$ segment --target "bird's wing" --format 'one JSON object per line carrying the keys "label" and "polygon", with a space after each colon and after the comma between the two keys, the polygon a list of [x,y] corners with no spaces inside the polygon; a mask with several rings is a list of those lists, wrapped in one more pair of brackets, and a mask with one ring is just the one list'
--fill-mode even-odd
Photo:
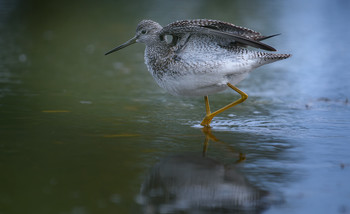
{"label": "bird's wing", "polygon": [[185,34],[190,33],[214,35],[220,37],[237,42],[238,43],[270,51],[277,51],[274,48],[259,41],[272,37],[277,35],[267,36],[268,37],[263,36],[258,32],[242,27],[228,23],[214,20],[198,19],[195,20],[186,20],[174,22],[164,27],[160,33],[161,36],[167,35],[171,35],[180,37]]}

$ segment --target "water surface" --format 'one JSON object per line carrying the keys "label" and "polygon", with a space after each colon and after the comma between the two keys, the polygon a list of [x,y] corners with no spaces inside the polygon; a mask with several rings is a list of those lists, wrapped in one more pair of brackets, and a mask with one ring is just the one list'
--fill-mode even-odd
{"label": "water surface", "polygon": [[[350,213],[350,186],[347,180],[350,176],[349,115],[350,74],[349,51],[349,3],[342,1],[314,1],[306,2],[255,1],[248,3],[241,1],[195,1],[138,1],[132,4],[125,1],[71,1],[5,1],[0,2],[0,213],[70,213],[74,214],[99,213]],[[164,25],[175,20],[193,18],[209,18],[222,20],[252,28],[266,34],[283,33],[267,42],[280,52],[293,54],[292,58],[259,68],[237,86],[249,95],[248,100],[215,118],[210,131],[201,129],[199,124],[205,112],[203,98],[185,98],[171,96],[157,86],[143,63],[143,44],[135,45],[109,56],[102,55],[108,50],[132,37],[138,22],[146,17]],[[212,108],[217,109],[238,97],[232,91],[210,96]]]}

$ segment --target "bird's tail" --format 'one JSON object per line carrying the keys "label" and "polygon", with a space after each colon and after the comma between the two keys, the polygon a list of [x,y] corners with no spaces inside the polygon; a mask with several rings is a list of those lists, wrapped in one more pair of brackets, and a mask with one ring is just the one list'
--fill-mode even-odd
{"label": "bird's tail", "polygon": [[262,52],[258,52],[257,55],[259,59],[259,64],[262,65],[270,63],[281,60],[289,58],[292,55],[290,54],[280,54],[270,53]]}
{"label": "bird's tail", "polygon": [[258,41],[262,41],[273,37],[281,35],[280,33],[278,34],[276,34],[268,36],[262,36],[255,39]]}

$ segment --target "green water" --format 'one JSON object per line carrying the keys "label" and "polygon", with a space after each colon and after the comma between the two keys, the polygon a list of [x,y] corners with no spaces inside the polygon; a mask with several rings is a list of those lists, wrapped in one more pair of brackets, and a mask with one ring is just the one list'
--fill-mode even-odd
{"label": "green water", "polygon": [[[349,134],[350,122],[349,93],[349,44],[345,42],[350,35],[347,25],[349,4],[342,1],[301,2],[259,1],[248,2],[242,1],[137,1],[133,2],[121,1],[3,1],[0,6],[0,214],[29,213],[89,214],[94,213],[350,213],[350,187],[348,180],[350,173],[350,157]],[[250,95],[248,100],[220,115],[213,122],[212,135],[202,131],[199,124],[205,113],[203,97],[187,98],[171,96],[157,86],[143,63],[143,45],[137,44],[108,56],[102,54],[133,36],[137,23],[144,18],[152,19],[164,25],[175,20],[193,18],[209,18],[222,20],[249,27],[267,34],[283,33],[267,42],[278,49],[280,53],[293,53],[293,58],[259,68],[237,86]],[[262,206],[252,206],[244,209],[229,201],[235,196],[226,193],[234,184],[243,186],[269,195]],[[230,91],[209,97],[212,107],[216,109],[239,97]],[[208,146],[204,158],[202,151]],[[207,195],[211,200],[204,200]]]}

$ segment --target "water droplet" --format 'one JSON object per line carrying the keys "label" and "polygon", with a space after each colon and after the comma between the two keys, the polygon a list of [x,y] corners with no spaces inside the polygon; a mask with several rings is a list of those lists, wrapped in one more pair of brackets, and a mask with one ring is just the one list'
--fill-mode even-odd
{"label": "water droplet", "polygon": [[25,62],[27,61],[27,58],[26,54],[20,54],[18,58],[20,62],[24,63]]}

